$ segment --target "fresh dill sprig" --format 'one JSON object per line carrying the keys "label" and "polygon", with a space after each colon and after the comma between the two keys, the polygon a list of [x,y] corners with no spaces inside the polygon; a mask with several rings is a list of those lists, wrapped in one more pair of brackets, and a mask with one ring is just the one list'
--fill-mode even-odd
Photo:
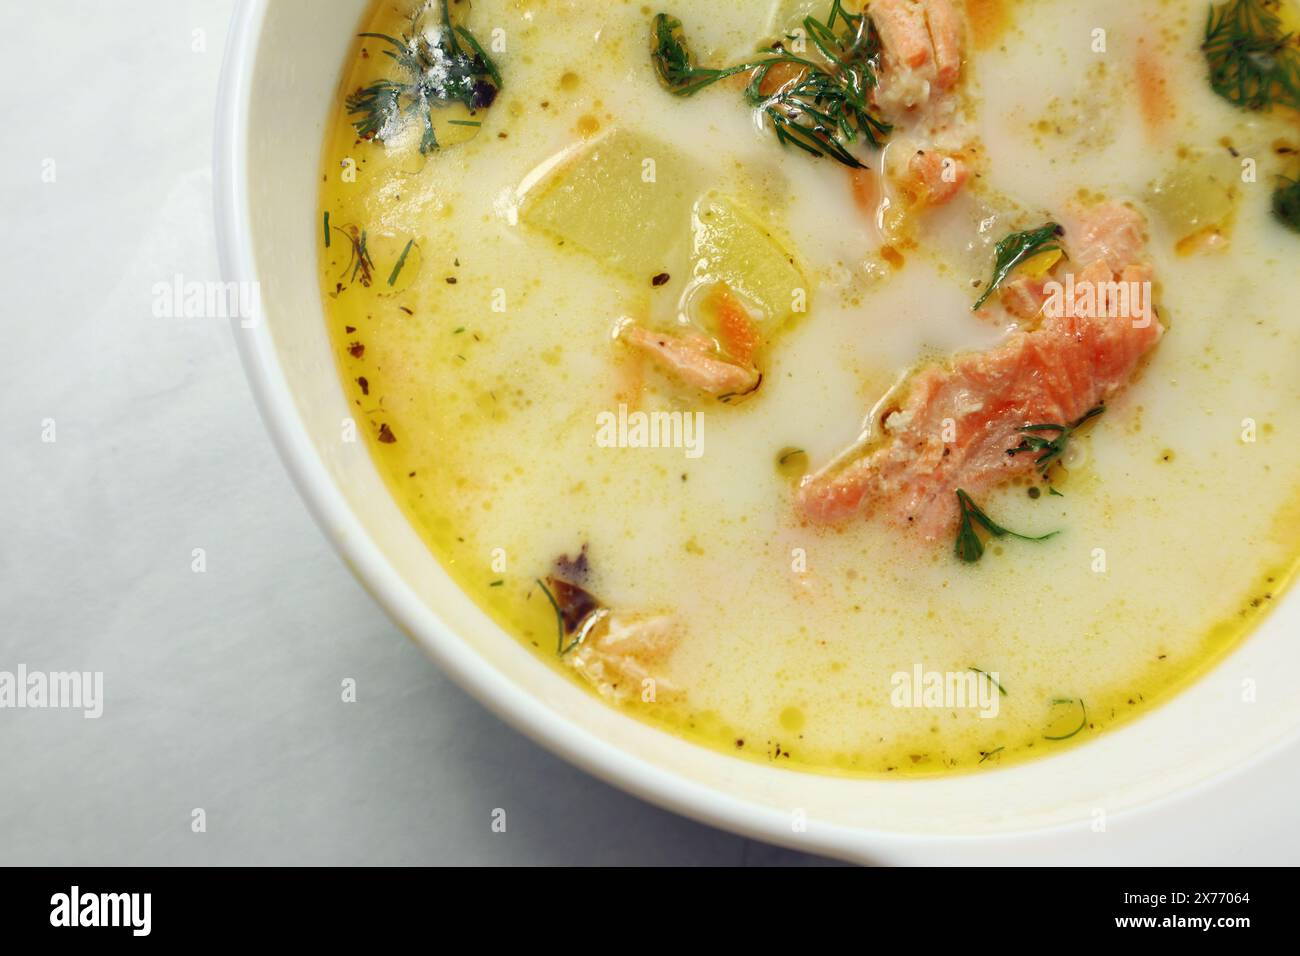
{"label": "fresh dill sprig", "polygon": [[360,138],[384,141],[397,134],[408,116],[423,125],[419,152],[427,154],[439,148],[432,117],[433,110],[460,103],[474,113],[492,106],[502,86],[500,72],[482,46],[466,28],[451,25],[447,0],[440,0],[441,23],[430,29],[421,26],[422,12],[412,19],[411,32],[398,37],[377,33],[363,33],[359,36],[385,41],[392,48],[382,51],[398,65],[400,79],[380,79],[349,96],[346,102],[347,113],[360,117],[352,122]]}
{"label": "fresh dill sprig", "polygon": [[1064,234],[1063,228],[1055,222],[1050,222],[1038,228],[1010,234],[998,242],[995,248],[995,263],[992,281],[973,305],[972,310],[978,310],[1019,264],[1040,253],[1065,250],[1055,241]]}
{"label": "fresh dill sprig", "polygon": [[1284,225],[1292,231],[1300,233],[1300,181],[1281,177],[1272,197],[1272,210],[1275,217]]}
{"label": "fresh dill sprig", "polygon": [[1079,724],[1075,729],[1068,733],[1060,736],[1044,735],[1044,739],[1055,741],[1070,739],[1084,729],[1087,723],[1087,715],[1086,706],[1082,698],[1063,698],[1051,700],[1052,707],[1069,704],[1078,703],[1081,709],[1081,719]]}
{"label": "fresh dill sprig", "polygon": [[1265,110],[1276,104],[1300,110],[1300,50],[1293,34],[1283,33],[1278,0],[1228,0],[1223,3],[1210,6],[1202,49],[1207,61],[1211,87],[1217,94],[1242,108],[1255,111]]}
{"label": "fresh dill sprig", "polygon": [[661,81],[674,95],[689,96],[729,76],[756,68],[762,61],[741,64],[725,69],[712,69],[695,66],[684,40],[681,21],[661,11],[652,21],[652,61]]}
{"label": "fresh dill sprig", "polygon": [[[1040,472],[1045,473],[1055,461],[1059,460],[1066,450],[1070,439],[1076,431],[1089,421],[1105,412],[1105,404],[1095,407],[1073,422],[1065,425],[1059,424],[1037,424],[1025,426],[1019,430],[1027,434],[1017,446],[1007,449],[1007,455],[1012,456],[1027,452],[1039,453],[1035,461]],[[1055,432],[1055,437],[1048,439],[1041,435]]]}
{"label": "fresh dill sprig", "polygon": [[[881,51],[880,39],[869,16],[845,12],[840,0],[833,0],[825,23],[809,15],[802,24],[820,57],[820,62],[776,48],[757,59],[721,69],[696,66],[683,38],[681,21],[662,12],[654,17],[652,32],[652,61],[663,85],[676,96],[690,96],[731,75],[753,72],[744,97],[768,118],[779,142],[818,157],[827,156],[853,169],[864,166],[848,149],[861,138],[877,149],[893,128],[873,111],[867,96],[876,85]],[[772,90],[763,92],[773,70],[779,67],[790,75]]]}
{"label": "fresh dill sprig", "polygon": [[1009,530],[995,523],[971,498],[963,489],[957,489],[956,493],[961,513],[959,528],[955,545],[955,552],[959,559],[967,563],[978,562],[984,553],[984,545],[975,528],[976,524],[980,525],[991,535],[995,537],[1009,536],[1028,541],[1041,541],[1055,536],[1058,532],[1053,532],[1037,537],[1023,535]]}

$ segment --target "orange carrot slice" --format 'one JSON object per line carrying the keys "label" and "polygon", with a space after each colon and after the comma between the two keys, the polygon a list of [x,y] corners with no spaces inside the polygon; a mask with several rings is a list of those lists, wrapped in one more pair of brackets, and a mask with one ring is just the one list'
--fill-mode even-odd
{"label": "orange carrot slice", "polygon": [[714,315],[721,344],[730,358],[743,365],[751,365],[760,341],[759,331],[741,304],[725,285],[718,285],[710,296],[709,305]]}

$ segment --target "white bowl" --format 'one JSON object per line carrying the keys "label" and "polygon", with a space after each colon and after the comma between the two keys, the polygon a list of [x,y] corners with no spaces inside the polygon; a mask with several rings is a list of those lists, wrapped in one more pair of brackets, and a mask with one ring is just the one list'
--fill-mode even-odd
{"label": "white bowl", "polygon": [[[340,426],[350,413],[326,333],[317,277],[319,163],[328,113],[334,104],[343,64],[368,0],[241,0],[228,43],[217,126],[216,191],[220,249],[226,281],[259,282],[262,314],[250,329],[236,322],[235,335],[262,414],[297,486],[326,534],[380,605],[457,682],[516,728],[589,772],[666,808],[727,829],[805,850],[868,862],[1012,862],[1114,859],[1097,849],[1096,833],[1127,820],[1148,831],[1180,816],[1170,799],[1215,779],[1214,804],[1232,810],[1245,788],[1261,786],[1296,762],[1300,699],[1292,684],[1300,666],[1300,595],[1292,593],[1238,650],[1187,691],[1151,714],[1058,756],[1007,769],[934,780],[856,780],[808,775],[749,763],[698,747],[628,718],[547,667],[482,613],[447,576],[394,504],[363,442],[341,443]],[[1172,852],[1188,835],[1175,831],[1160,839]],[[1254,681],[1255,703],[1245,701],[1244,681]]]}

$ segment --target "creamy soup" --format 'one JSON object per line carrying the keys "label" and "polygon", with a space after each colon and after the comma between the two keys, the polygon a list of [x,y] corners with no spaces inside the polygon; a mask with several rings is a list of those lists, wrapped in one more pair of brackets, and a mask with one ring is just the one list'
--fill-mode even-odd
{"label": "creamy soup", "polygon": [[1300,551],[1300,312],[1294,303],[1300,244],[1296,47],[1280,39],[1297,21],[1294,8],[1252,0],[1217,4],[1208,25],[1204,0],[880,0],[674,1],[665,8],[588,0],[384,1],[370,9],[348,61],[324,151],[320,221],[322,290],[344,385],[380,471],[432,551],[467,592],[534,653],[624,712],[738,757],[820,772],[891,776],[989,770],[1086,742],[1168,698],[1239,641],[1282,594]]}

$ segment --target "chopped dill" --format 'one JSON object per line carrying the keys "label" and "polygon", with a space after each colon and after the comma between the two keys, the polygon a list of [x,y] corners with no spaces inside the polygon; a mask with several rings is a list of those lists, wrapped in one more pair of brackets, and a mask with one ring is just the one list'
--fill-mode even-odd
{"label": "chopped dill", "polygon": [[1300,181],[1281,177],[1279,184],[1272,195],[1272,210],[1275,217],[1291,231],[1300,233]]}
{"label": "chopped dill", "polygon": [[978,310],[1019,264],[1038,254],[1053,251],[1065,252],[1056,240],[1064,234],[1063,228],[1055,222],[1050,222],[1038,228],[1010,234],[998,242],[995,248],[995,262],[993,279],[973,305],[972,310]]}
{"label": "chopped dill", "polygon": [[556,616],[557,634],[557,653],[563,655],[565,651],[565,632],[563,616],[557,601],[545,583],[540,578],[535,580],[544,593]]}
{"label": "chopped dill", "polygon": [[1003,686],[987,672],[972,666],[969,670],[984,676],[995,686],[1002,696],[1007,696],[1007,692]]}
{"label": "chopped dill", "polygon": [[[1027,452],[1039,453],[1035,461],[1040,472],[1045,474],[1054,462],[1060,459],[1066,450],[1073,434],[1087,422],[1105,412],[1105,404],[1094,407],[1069,425],[1053,424],[1038,424],[1025,426],[1019,430],[1027,435],[1018,445],[1006,450],[1009,456]],[[1049,439],[1034,433],[1055,433],[1055,437]],[[1049,490],[1060,496],[1053,488]]]}
{"label": "chopped dill", "polygon": [[[421,124],[420,152],[425,155],[440,148],[433,126],[433,110],[460,103],[472,113],[491,107],[502,87],[500,72],[481,45],[466,28],[452,25],[447,0],[440,0],[441,22],[433,25],[422,24],[423,12],[413,16],[410,31],[398,37],[377,33],[361,33],[361,37],[382,40],[392,48],[382,51],[395,62],[401,78],[378,80],[350,95],[345,103],[349,114],[359,117],[352,122],[360,138],[385,142],[399,132],[408,118]],[[459,126],[480,124],[453,120]]]}
{"label": "chopped dill", "polygon": [[349,282],[354,283],[359,281],[363,287],[369,287],[373,280],[374,263],[367,246],[367,232],[350,225],[345,227],[332,226],[333,231],[340,233],[347,239],[350,245],[350,257],[343,274],[347,274],[351,270]]}
{"label": "chopped dill", "polygon": [[1208,65],[1210,84],[1215,93],[1237,106],[1252,111],[1266,110],[1276,104],[1300,110],[1300,50],[1293,34],[1283,32],[1278,0],[1228,0],[1223,3],[1210,6],[1202,49]]}
{"label": "chopped dill", "polygon": [[979,763],[982,763],[999,753],[1005,750],[1005,746],[1000,746],[988,752],[983,752]]}
{"label": "chopped dill", "polygon": [[329,249],[331,245],[331,237],[330,214],[328,210],[325,210],[323,218],[324,240],[325,249]]}
{"label": "chopped dill", "polygon": [[[839,0],[833,0],[825,23],[809,15],[802,23],[820,58],[820,62],[787,52],[778,44],[757,59],[720,69],[696,66],[684,40],[681,21],[662,12],[655,16],[652,27],[652,60],[662,84],[676,96],[690,96],[729,76],[753,72],[745,93],[746,100],[768,118],[780,144],[794,146],[818,158],[827,156],[853,169],[865,167],[848,149],[861,138],[878,148],[893,127],[873,112],[867,97],[876,83],[882,45],[869,15],[847,13]],[[783,67],[775,89],[763,92],[776,67]]]}
{"label": "chopped dill", "polygon": [[1087,725],[1087,715],[1086,706],[1082,698],[1064,698],[1060,699],[1054,699],[1051,703],[1053,707],[1069,704],[1077,703],[1081,709],[1081,719],[1079,724],[1075,729],[1068,733],[1060,736],[1044,735],[1044,738],[1048,740],[1057,741],[1069,739],[1078,734]]}
{"label": "chopped dill", "polygon": [[392,287],[395,283],[401,272],[405,264],[410,251],[414,245],[414,239],[410,239],[407,243],[395,264],[393,269],[388,279],[388,286]]}
{"label": "chopped dill", "polygon": [[584,643],[599,622],[609,615],[608,609],[599,607],[594,608],[587,613],[577,622],[572,631],[573,638],[566,644],[566,637],[569,632],[566,628],[565,615],[551,589],[540,579],[535,579],[542,590],[556,615],[557,629],[557,654],[562,657]]}
{"label": "chopped dill", "polygon": [[984,544],[976,530],[976,525],[982,526],[989,534],[995,537],[1009,536],[1028,541],[1042,541],[1055,536],[1058,532],[1053,532],[1037,537],[1023,535],[1009,530],[995,523],[986,513],[981,510],[964,490],[957,488],[956,493],[961,513],[960,522],[955,545],[955,552],[959,559],[967,563],[978,562],[985,552]]}

